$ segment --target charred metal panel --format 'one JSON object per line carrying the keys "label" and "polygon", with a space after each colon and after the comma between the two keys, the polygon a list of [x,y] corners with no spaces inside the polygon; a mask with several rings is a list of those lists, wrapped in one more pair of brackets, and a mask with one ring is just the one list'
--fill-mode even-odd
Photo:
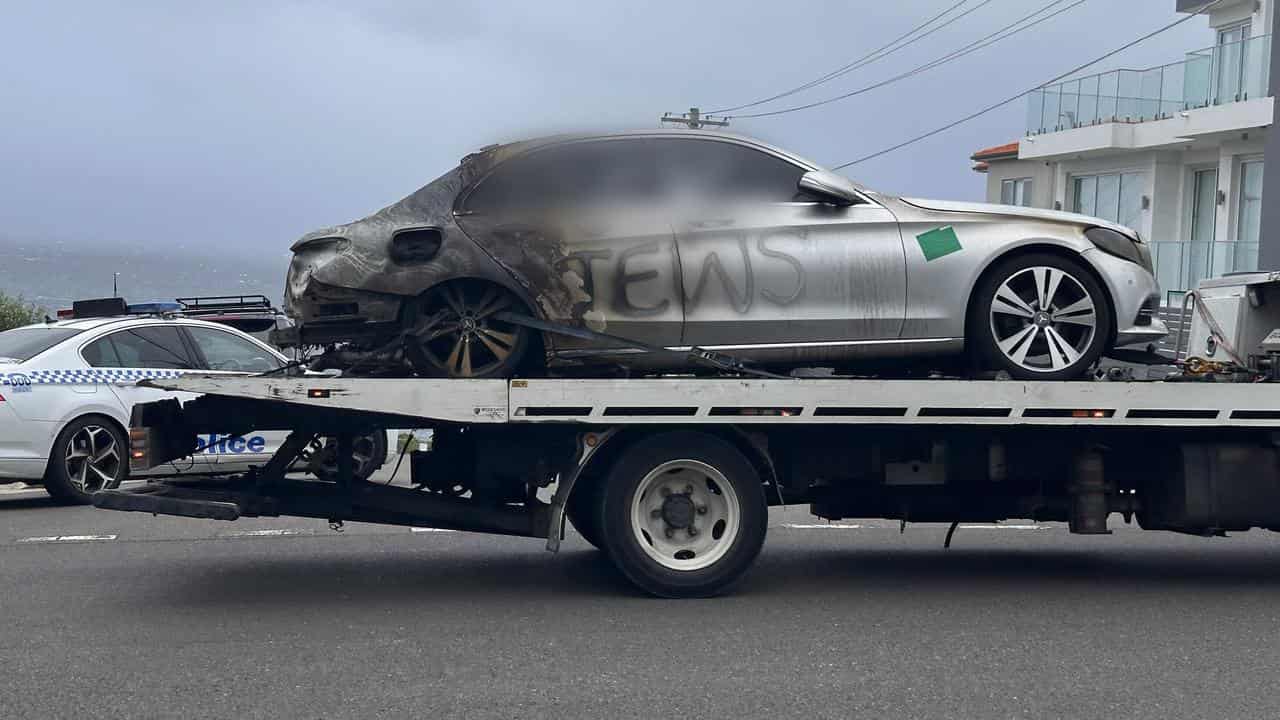
{"label": "charred metal panel", "polygon": [[[390,298],[415,297],[440,282],[457,278],[481,278],[514,288],[515,282],[511,275],[467,237],[454,221],[452,210],[454,199],[464,186],[464,177],[474,171],[468,165],[454,170],[400,201],[358,221],[309,233],[296,242],[286,285],[285,310],[305,321],[313,314],[304,309],[335,293],[334,288],[356,290],[366,298],[355,298],[362,308],[367,303],[377,312],[368,319],[387,320]],[[398,264],[391,259],[389,244],[397,231],[427,227],[439,228],[442,238],[439,251],[430,263]]]}
{"label": "charred metal panel", "polygon": [[[517,278],[536,305],[536,311],[549,320],[658,345],[678,345],[683,314],[679,290],[679,261],[669,223],[662,214],[625,209],[587,214],[513,218],[461,216],[458,221],[484,249]],[[565,349],[583,345],[584,341],[562,338],[557,345]]]}

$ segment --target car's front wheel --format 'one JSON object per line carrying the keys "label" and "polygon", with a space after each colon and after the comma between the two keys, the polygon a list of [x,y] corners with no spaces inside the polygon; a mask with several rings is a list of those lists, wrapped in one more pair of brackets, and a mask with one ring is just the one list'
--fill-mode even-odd
{"label": "car's front wheel", "polygon": [[44,481],[46,491],[57,500],[72,504],[89,504],[94,491],[117,488],[128,474],[127,444],[124,435],[111,421],[99,416],[86,416],[69,423],[55,439]]}
{"label": "car's front wheel", "polygon": [[984,369],[1004,369],[1016,379],[1063,380],[1081,376],[1095,363],[1106,349],[1112,333],[1112,314],[1107,297],[1100,284],[1081,262],[1057,255],[1036,253],[1008,259],[993,268],[980,283],[970,309],[968,342],[973,343],[980,366]]}

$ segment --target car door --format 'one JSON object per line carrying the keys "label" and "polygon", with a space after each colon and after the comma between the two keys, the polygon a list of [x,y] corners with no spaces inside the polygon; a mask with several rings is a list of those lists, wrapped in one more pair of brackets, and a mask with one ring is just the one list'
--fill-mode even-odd
{"label": "car door", "polygon": [[659,182],[672,191],[672,211],[682,272],[685,313],[684,345],[729,347],[751,357],[753,350],[771,350],[770,358],[818,359],[845,355],[853,345],[896,341],[903,326],[906,301],[905,254],[896,219],[890,211],[869,200],[842,208],[798,190],[799,178],[810,169],[763,148],[724,139],[678,137],[658,140]]}
{"label": "car door", "polygon": [[[127,382],[112,383],[108,386],[124,406],[128,415],[136,404],[173,398],[183,402],[199,397],[194,393],[174,392],[138,386],[136,380],[197,369],[197,363],[175,324],[134,325],[110,332],[83,345],[80,350],[81,357],[92,367],[119,370],[121,375]],[[146,474],[173,474],[177,472],[208,472],[214,460],[205,441],[189,461],[182,460],[153,469]]]}
{"label": "car door", "polygon": [[[242,375],[255,374],[279,369],[285,362],[266,345],[254,339],[231,331],[205,325],[183,324],[181,328],[189,341],[198,367],[209,374]],[[288,434],[283,431],[255,431],[239,437],[225,436],[212,436],[203,439],[208,455],[216,466],[217,472],[235,472],[245,470],[251,465],[262,465],[273,455]]]}
{"label": "car door", "polygon": [[[646,137],[623,137],[568,142],[537,150],[502,163],[463,198],[457,220],[469,236],[507,267],[515,270],[530,287],[548,319],[655,345],[676,345],[680,341],[683,312],[680,293],[679,260],[669,218],[655,206],[652,150]],[[610,343],[557,336],[554,341],[561,355],[587,353],[610,347]]]}

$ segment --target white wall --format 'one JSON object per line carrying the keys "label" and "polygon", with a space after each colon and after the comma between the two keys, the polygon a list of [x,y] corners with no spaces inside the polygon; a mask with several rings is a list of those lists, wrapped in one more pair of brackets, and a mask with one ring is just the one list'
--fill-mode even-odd
{"label": "white wall", "polygon": [[1072,179],[1077,176],[1141,171],[1146,179],[1142,192],[1149,200],[1149,207],[1143,211],[1138,231],[1146,238],[1153,240],[1187,240],[1190,234],[1189,211],[1195,171],[1217,167],[1219,189],[1226,195],[1226,202],[1216,208],[1215,236],[1218,241],[1236,240],[1242,162],[1261,157],[1264,151],[1266,131],[1255,130],[1248,133],[1234,133],[1212,145],[1201,139],[1201,147],[1183,148],[1172,146],[1058,160],[1024,159],[992,162],[988,171],[987,202],[999,202],[1002,179],[1033,177],[1033,207],[1071,210],[1074,204]]}
{"label": "white wall", "polygon": [[[1271,26],[1270,22],[1273,10],[1270,0],[1246,0],[1238,3],[1227,2],[1212,10],[1208,14],[1210,28],[1216,29],[1225,26],[1234,25],[1247,20],[1251,20],[1253,24],[1253,35],[1269,34]],[[1209,44],[1216,42],[1215,38]]]}
{"label": "white wall", "polygon": [[1052,207],[1054,173],[1053,164],[1035,160],[1007,160],[990,163],[987,181],[987,202],[998,204],[1001,200],[1001,185],[1004,180],[1009,179],[1032,178],[1032,206],[1044,208]]}

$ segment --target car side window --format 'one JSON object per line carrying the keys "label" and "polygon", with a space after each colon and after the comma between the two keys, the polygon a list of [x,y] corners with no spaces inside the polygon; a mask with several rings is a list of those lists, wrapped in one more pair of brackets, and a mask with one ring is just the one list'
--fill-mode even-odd
{"label": "car side window", "polygon": [[689,138],[661,138],[656,141],[658,183],[672,199],[687,199],[721,201],[785,202],[815,200],[798,189],[799,181],[806,171],[803,167],[763,151],[735,143],[720,140]]}
{"label": "car side window", "polygon": [[465,212],[483,215],[508,216],[539,210],[641,204],[654,198],[657,190],[650,141],[642,137],[568,143],[531,152],[503,163],[471,192],[465,203]]}
{"label": "car side window", "polygon": [[170,326],[148,326],[117,331],[92,342],[83,349],[82,356],[92,367],[144,368],[151,369],[191,369],[195,367],[177,328]]}
{"label": "car side window", "polygon": [[259,345],[225,331],[203,327],[187,327],[186,329],[206,361],[208,370],[247,372],[264,372],[278,369],[282,363],[273,355]]}

